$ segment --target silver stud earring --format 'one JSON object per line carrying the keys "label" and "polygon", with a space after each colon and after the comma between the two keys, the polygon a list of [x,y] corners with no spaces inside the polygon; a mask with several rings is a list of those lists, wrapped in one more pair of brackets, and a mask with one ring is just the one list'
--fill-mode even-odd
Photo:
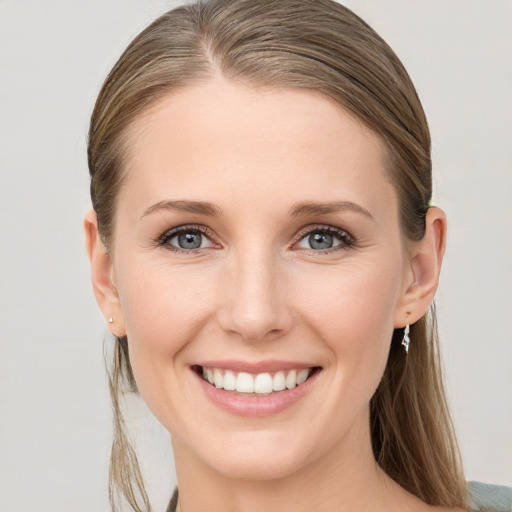
{"label": "silver stud earring", "polygon": [[114,323],[114,320],[111,316],[109,319],[108,317],[108,321],[110,324]]}
{"label": "silver stud earring", "polygon": [[407,324],[404,329],[404,334],[403,339],[401,344],[404,346],[406,353],[408,353],[409,348],[410,340],[409,336],[410,328],[409,324]]}

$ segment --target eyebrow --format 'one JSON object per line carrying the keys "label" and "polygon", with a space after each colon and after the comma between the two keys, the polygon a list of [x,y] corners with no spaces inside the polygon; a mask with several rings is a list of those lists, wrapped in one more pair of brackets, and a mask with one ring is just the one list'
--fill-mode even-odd
{"label": "eyebrow", "polygon": [[208,216],[217,217],[221,215],[221,211],[219,207],[207,202],[180,200],[165,200],[154,204],[145,210],[141,217],[142,218],[158,210],[172,210],[181,212],[194,213]]}
{"label": "eyebrow", "polygon": [[[293,217],[301,217],[317,215],[323,215],[347,211],[351,211],[362,214],[374,220],[370,212],[361,206],[355,203],[347,201],[337,201],[328,203],[307,202],[293,204],[289,211],[289,215]],[[222,215],[221,209],[217,206],[207,202],[180,200],[165,200],[154,204],[145,210],[141,218],[159,210],[172,210],[182,212],[192,213],[214,217],[218,217]]]}
{"label": "eyebrow", "polygon": [[322,215],[346,211],[350,211],[362,214],[374,221],[373,217],[369,211],[363,207],[355,203],[347,201],[335,201],[337,202],[321,203],[311,202],[299,203],[292,205],[289,214],[294,217],[299,217],[317,215]]}

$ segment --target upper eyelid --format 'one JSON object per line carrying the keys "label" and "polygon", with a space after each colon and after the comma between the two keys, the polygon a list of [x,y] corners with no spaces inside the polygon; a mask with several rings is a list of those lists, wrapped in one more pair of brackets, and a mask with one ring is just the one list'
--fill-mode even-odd
{"label": "upper eyelid", "polygon": [[160,240],[167,240],[174,237],[183,232],[190,231],[199,231],[200,233],[210,237],[212,236],[212,230],[206,226],[202,225],[193,224],[189,225],[184,225],[175,227],[170,229],[166,231],[160,236]]}
{"label": "upper eyelid", "polygon": [[308,226],[299,231],[291,244],[291,248],[295,247],[300,242],[311,233],[324,231],[337,236],[342,240],[342,246],[337,246],[321,250],[303,248],[299,248],[300,251],[312,252],[316,254],[323,254],[337,252],[341,250],[356,246],[357,242],[353,235],[346,230],[345,229],[326,224],[316,224],[318,225]]}
{"label": "upper eyelid", "polygon": [[162,247],[166,246],[166,249],[176,253],[191,254],[195,254],[213,247],[208,247],[192,249],[183,249],[168,242],[183,233],[196,231],[200,233],[210,241],[212,245],[218,248],[219,244],[212,235],[212,230],[206,226],[197,224],[186,224],[172,228],[164,232],[157,240],[155,245],[158,247]]}
{"label": "upper eyelid", "polygon": [[352,239],[355,238],[345,229],[338,227],[326,224],[317,224],[315,225],[310,225],[305,227],[298,231],[295,237],[295,241],[300,240],[305,236],[313,232],[320,231],[326,231],[335,234],[343,234]]}

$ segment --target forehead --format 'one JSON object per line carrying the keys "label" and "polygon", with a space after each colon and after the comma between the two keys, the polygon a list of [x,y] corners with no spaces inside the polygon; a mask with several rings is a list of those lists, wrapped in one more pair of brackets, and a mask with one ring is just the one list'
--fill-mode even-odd
{"label": "forehead", "polygon": [[154,200],[167,188],[173,196],[186,194],[188,199],[203,200],[230,190],[235,194],[267,194],[272,189],[286,190],[290,201],[307,199],[316,200],[315,195],[330,194],[329,200],[345,200],[347,194],[355,195],[366,190],[366,202],[376,201],[383,190],[389,194],[391,187],[385,167],[385,149],[380,137],[330,99],[317,92],[297,89],[251,88],[219,79],[214,79],[208,82],[192,86],[170,94],[130,125],[125,162],[126,184],[140,195],[144,193]]}

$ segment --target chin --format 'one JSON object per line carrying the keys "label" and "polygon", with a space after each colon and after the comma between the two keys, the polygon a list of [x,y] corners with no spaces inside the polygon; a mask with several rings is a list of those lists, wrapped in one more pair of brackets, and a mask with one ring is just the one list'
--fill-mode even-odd
{"label": "chin", "polygon": [[[268,432],[225,432],[224,435],[230,437],[224,440],[213,435],[203,442],[187,449],[188,453],[193,452],[197,462],[208,467],[216,473],[226,478],[259,481],[265,481],[281,479],[291,475],[309,464],[314,457],[308,455],[318,451],[297,438],[290,442],[290,436],[266,431]],[[180,448],[175,445],[175,450]],[[217,443],[213,440],[217,438]]]}
{"label": "chin", "polygon": [[234,457],[226,457],[225,454],[218,459],[212,462],[212,468],[218,473],[229,479],[237,479],[255,481],[267,481],[283,479],[291,475],[304,466],[305,462],[302,458],[275,456],[269,456],[264,450],[251,457],[243,457],[238,454]]}

